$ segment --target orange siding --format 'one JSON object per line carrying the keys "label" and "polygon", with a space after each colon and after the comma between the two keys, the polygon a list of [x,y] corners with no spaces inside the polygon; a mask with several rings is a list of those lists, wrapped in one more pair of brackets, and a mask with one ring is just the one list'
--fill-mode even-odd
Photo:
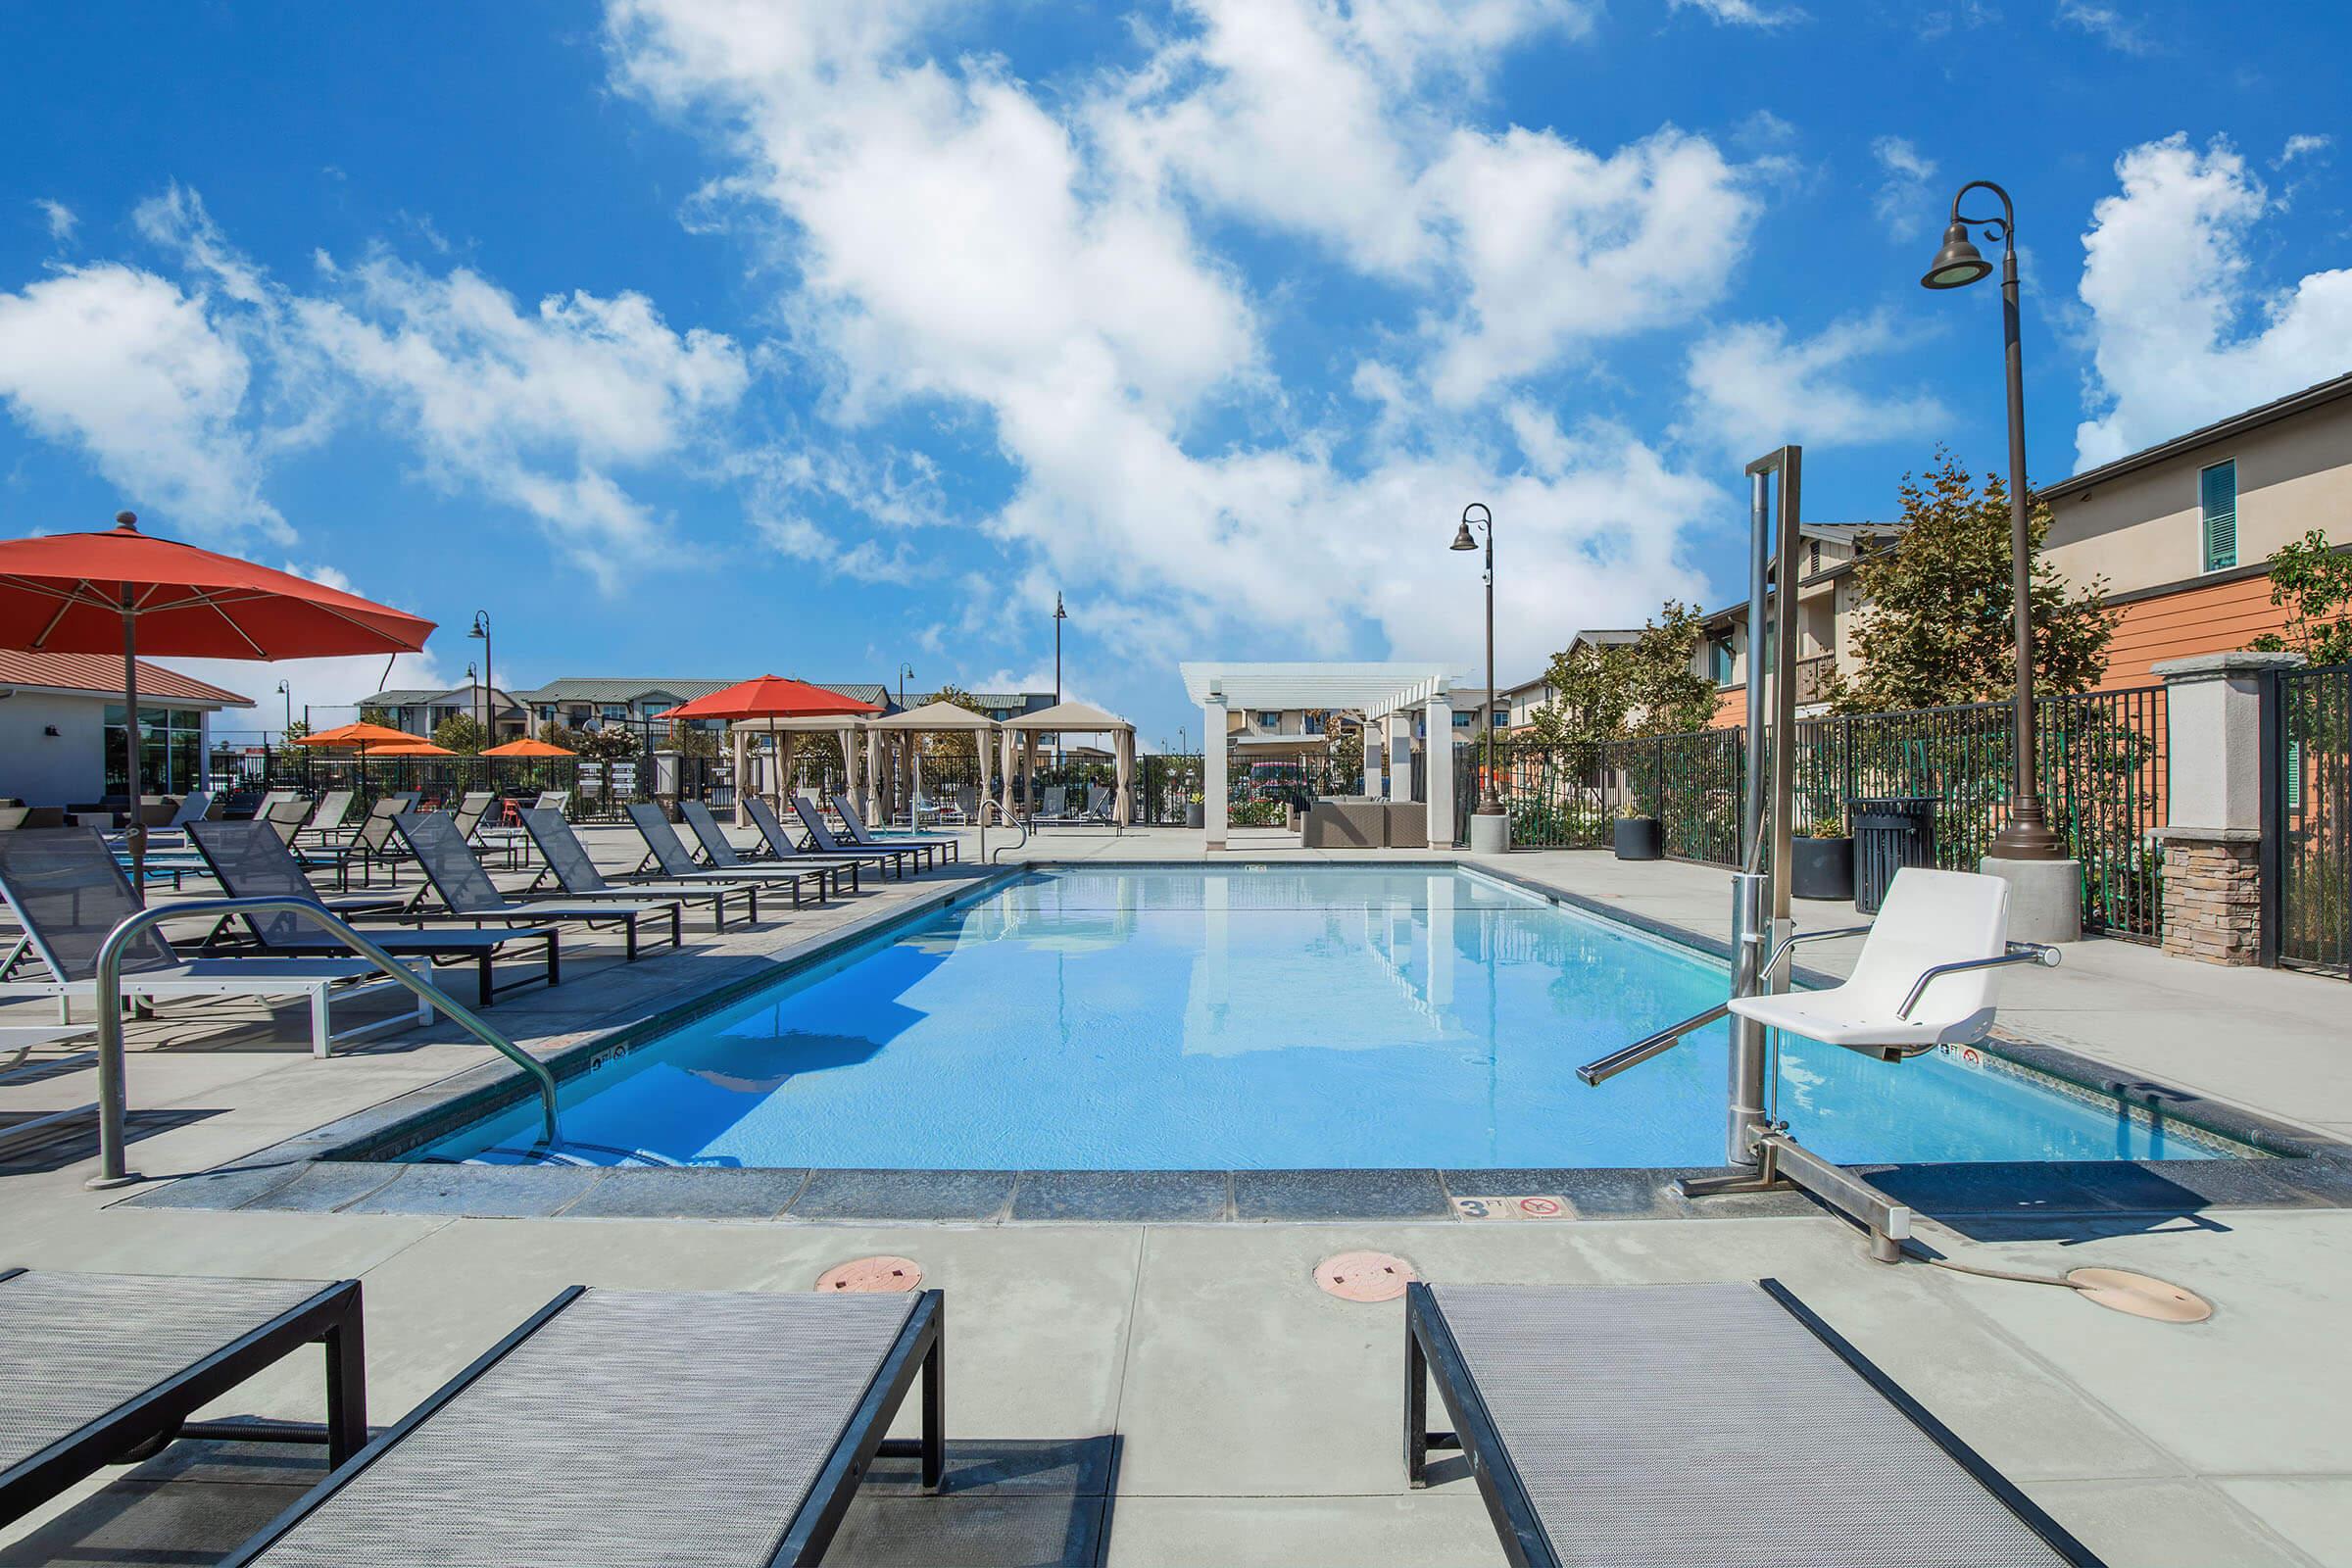
{"label": "orange siding", "polygon": [[1709,721],[1708,728],[1729,728],[1743,725],[1745,713],[1745,687],[1741,685],[1720,690],[1717,695],[1715,711]]}
{"label": "orange siding", "polygon": [[2162,661],[2242,649],[2258,634],[2282,629],[2285,612],[2270,603],[2270,579],[2258,576],[2233,582],[2192,587],[2123,606],[2123,617],[2110,644],[2107,669],[2099,689],[2121,689],[2157,683],[2150,666]]}

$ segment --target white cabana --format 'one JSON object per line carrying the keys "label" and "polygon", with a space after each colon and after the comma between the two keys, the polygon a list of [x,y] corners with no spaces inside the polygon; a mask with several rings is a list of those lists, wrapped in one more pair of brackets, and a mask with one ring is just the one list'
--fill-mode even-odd
{"label": "white cabana", "polygon": [[760,782],[775,793],[775,808],[780,815],[788,809],[784,798],[789,785],[796,738],[805,734],[830,734],[838,741],[844,760],[844,792],[857,796],[858,772],[857,738],[867,720],[846,715],[811,715],[793,717],[743,719],[728,724],[736,785],[735,825],[750,825],[743,801],[754,792],[749,769],[755,750],[764,738],[773,755],[773,761],[762,761],[773,773]]}
{"label": "white cabana", "polygon": [[1135,759],[1135,727],[1131,722],[1084,702],[1068,701],[1004,721],[1003,726],[1005,768],[1004,799],[1007,812],[1013,809],[1012,762],[1015,734],[1021,741],[1023,796],[1035,770],[1036,741],[1041,734],[1102,734],[1113,740],[1115,777],[1112,821],[1122,828],[1133,821],[1133,778]]}
{"label": "white cabana", "polygon": [[[993,747],[992,741],[1001,724],[986,714],[950,702],[940,701],[867,721],[869,745],[885,734],[907,737],[910,747],[913,737],[923,734],[968,733],[972,737],[979,765],[981,795],[987,797]],[[920,757],[916,752],[913,783],[916,796],[921,795]]]}

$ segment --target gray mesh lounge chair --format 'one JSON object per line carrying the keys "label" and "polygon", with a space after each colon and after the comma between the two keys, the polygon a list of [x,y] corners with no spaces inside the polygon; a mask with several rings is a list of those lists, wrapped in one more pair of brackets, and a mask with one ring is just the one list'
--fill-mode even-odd
{"label": "gray mesh lounge chair", "polygon": [[[928,854],[918,847],[867,847],[840,843],[809,801],[796,796],[790,802],[800,822],[808,834],[808,850],[829,857],[880,860],[892,874],[905,877],[911,859],[919,870]],[[777,854],[800,853],[763,802],[749,803],[750,813],[768,844]]]}
{"label": "gray mesh lounge chair", "polygon": [[344,826],[356,798],[355,792],[350,790],[329,790],[321,796],[317,807],[297,835],[297,841],[305,837],[321,844],[333,843],[346,832]]}
{"label": "gray mesh lounge chair", "polygon": [[[664,878],[683,882],[710,881],[714,883],[782,885],[791,888],[798,907],[802,889],[812,886],[820,903],[827,897],[828,881],[837,892],[842,869],[850,874],[850,891],[857,892],[857,866],[853,863],[844,866],[830,862],[792,866],[736,862],[722,869],[700,865],[657,804],[633,803],[626,808],[629,817],[649,851],[639,869],[651,864]],[[682,810],[689,804],[708,814],[699,803],[681,803]]]}
{"label": "gray mesh lounge chair", "polygon": [[[95,961],[106,936],[140,907],[122,868],[94,829],[68,828],[0,834],[0,892],[23,929],[24,937],[0,964],[0,995],[55,997],[64,1022],[74,1000],[95,1000]],[[181,958],[152,927],[128,950],[121,976],[123,996],[159,999],[224,996],[302,996],[309,1002],[311,1045],[315,1055],[325,1056],[334,1043],[432,1019],[430,1001],[418,997],[416,1010],[336,1033],[331,1029],[330,1003],[396,986],[365,958],[294,957]],[[37,956],[50,978],[24,978],[20,972],[26,956]]]}
{"label": "gray mesh lounge chair", "polygon": [[780,863],[794,869],[822,871],[832,877],[837,891],[842,874],[848,872],[852,891],[858,891],[858,868],[869,861],[869,857],[854,854],[820,856],[792,842],[763,799],[749,797],[744,804],[764,846],[765,859],[737,851],[707,806],[699,802],[681,803],[680,811],[702,845],[707,859],[711,865],[731,869],[756,869]]}
{"label": "gray mesh lounge chair", "polygon": [[[521,812],[523,825],[546,866],[541,878],[551,874],[568,898],[661,898],[709,906],[714,932],[726,925],[728,899],[738,897],[746,903],[745,923],[757,923],[760,883],[712,881],[638,882],[619,887],[606,879],[581,840],[560,811],[533,808]],[[792,890],[797,907],[800,891],[796,883]]]}
{"label": "gray mesh lounge chair", "polygon": [[[751,1568],[818,1562],[876,1455],[919,1457],[925,1489],[937,1490],[944,1466],[944,1301],[940,1293],[854,1295],[643,1292],[569,1288],[331,1475],[225,1562],[222,1568],[344,1568],[357,1562],[417,1568]],[[891,1443],[883,1434],[920,1379],[920,1439]]]}
{"label": "gray mesh lounge chair", "polygon": [[374,865],[386,865],[391,882],[397,887],[399,862],[410,858],[405,847],[394,833],[392,819],[399,814],[414,810],[421,797],[419,792],[412,791],[383,796],[374,801],[344,852],[349,859],[356,859],[363,865],[363,883],[371,884]]}
{"label": "gray mesh lounge chair", "polygon": [[[180,1436],[264,1441],[326,1441],[331,1464],[346,1463],[368,1438],[360,1283],[65,1273],[0,1268],[0,1523],[16,1518],[144,1446]],[[288,1423],[190,1422],[188,1416],[266,1368],[312,1343],[323,1343],[326,1361],[326,1426],[313,1430]]]}
{"label": "gray mesh lounge chair", "polygon": [[854,804],[846,794],[835,793],[831,798],[835,811],[841,818],[854,844],[865,848],[926,847],[932,851],[935,860],[943,851],[950,861],[959,859],[959,844],[954,837],[896,833],[887,836],[877,835],[864,824]]}
{"label": "gray mesh lounge chair", "polygon": [[[1509,1562],[1527,1568],[1566,1564],[1632,1567],[1880,1568],[2099,1568],[2099,1560],[1780,1284],[1773,1281],[1648,1287],[1408,1286],[1404,1457],[1411,1485],[1424,1485],[1427,1450],[1459,1447],[1470,1461]],[[1432,1434],[1426,1422],[1426,1389],[1433,1378],[1455,1430]]]}
{"label": "gray mesh lounge chair", "polygon": [[633,962],[638,955],[640,918],[668,916],[670,946],[682,946],[682,906],[675,901],[529,900],[518,903],[508,899],[497,887],[444,813],[401,813],[393,821],[437,895],[451,913],[477,921],[496,920],[585,925],[592,929],[617,924],[623,928],[626,957]]}
{"label": "gray mesh lounge chair", "polygon": [[[424,921],[411,906],[414,901],[381,895],[321,896],[314,891],[291,853],[261,823],[201,823],[191,830],[199,849],[229,897],[303,897],[356,923],[373,918]],[[543,926],[490,932],[479,928],[370,932],[371,939],[395,956],[420,956],[439,966],[469,962],[476,969],[478,1004],[488,1007],[499,993],[541,980],[551,988],[561,980],[558,933]],[[243,924],[261,950],[273,956],[346,953],[347,949],[319,927],[291,913],[243,917]],[[495,983],[494,960],[529,957],[528,948],[538,949],[539,971],[503,984]],[[216,925],[207,946],[221,928]]]}

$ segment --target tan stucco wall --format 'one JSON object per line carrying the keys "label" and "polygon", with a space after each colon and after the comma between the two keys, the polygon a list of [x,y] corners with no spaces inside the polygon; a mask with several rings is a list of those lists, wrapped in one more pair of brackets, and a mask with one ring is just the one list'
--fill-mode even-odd
{"label": "tan stucco wall", "polygon": [[2219,441],[2057,501],[2044,554],[2073,582],[2104,574],[2110,591],[2123,592],[2189,579],[2202,572],[2199,475],[2203,468],[2232,458],[2237,466],[2237,564],[2252,566],[2312,528],[2322,528],[2336,544],[2352,540],[2352,399],[2340,399],[2234,438]]}

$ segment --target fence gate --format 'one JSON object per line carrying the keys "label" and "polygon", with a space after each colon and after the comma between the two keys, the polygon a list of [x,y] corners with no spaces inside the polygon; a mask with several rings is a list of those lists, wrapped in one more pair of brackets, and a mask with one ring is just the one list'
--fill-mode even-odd
{"label": "fence gate", "polygon": [[2278,671],[2275,722],[2266,726],[2272,754],[2265,759],[2269,816],[2264,833],[2266,935],[2279,964],[2352,976],[2352,664]]}

